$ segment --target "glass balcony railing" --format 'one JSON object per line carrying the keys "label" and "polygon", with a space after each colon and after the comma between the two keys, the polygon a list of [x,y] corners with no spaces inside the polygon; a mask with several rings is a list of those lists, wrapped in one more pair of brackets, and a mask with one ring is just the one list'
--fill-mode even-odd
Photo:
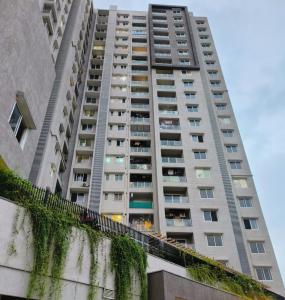
{"label": "glass balcony railing", "polygon": [[149,105],[147,104],[131,104],[131,108],[145,109],[149,109]]}
{"label": "glass balcony railing", "polygon": [[134,220],[131,224],[130,222],[130,227],[138,231],[145,232],[153,231],[154,227],[154,226],[151,222],[147,221],[143,222],[139,221],[137,222]]}
{"label": "glass balcony railing", "polygon": [[163,78],[161,79],[168,78],[173,78],[174,76],[174,74],[170,74],[164,73],[166,74],[156,74],[157,79],[158,78]]}
{"label": "glass balcony railing", "polygon": [[151,168],[151,164],[130,164],[130,169],[145,170],[150,170]]}
{"label": "glass balcony railing", "polygon": [[177,195],[165,195],[164,197],[165,203],[177,204],[188,203],[189,203],[189,198],[185,196]]}
{"label": "glass balcony railing", "polygon": [[148,124],[150,119],[148,118],[133,117],[131,117],[131,122],[136,123],[146,123]]}
{"label": "glass balcony railing", "polygon": [[164,146],[182,146],[182,141],[170,140],[161,140],[161,145]]}
{"label": "glass balcony railing", "polygon": [[162,53],[156,52],[155,55],[159,57],[171,57],[171,54],[169,53]]}
{"label": "glass balcony railing", "polygon": [[142,182],[138,181],[140,182],[130,182],[130,187],[133,188],[148,188],[152,187],[152,183],[150,182]]}
{"label": "glass balcony railing", "polygon": [[170,48],[170,44],[156,44],[156,43],[153,45],[157,48]]}
{"label": "glass balcony railing", "polygon": [[150,147],[131,147],[131,152],[150,152]]}
{"label": "glass balcony railing", "polygon": [[167,226],[181,227],[188,226],[186,227],[192,226],[192,220],[190,219],[167,219],[166,217],[166,222]]}
{"label": "glass balcony railing", "polygon": [[184,163],[184,159],[183,158],[169,157],[162,157],[162,163]]}
{"label": "glass balcony railing", "polygon": [[144,65],[148,63],[147,61],[146,61],[132,60],[132,64],[140,65]]}
{"label": "glass balcony railing", "polygon": [[173,97],[158,97],[158,101],[160,102],[171,103],[176,103],[177,101],[177,99]]}
{"label": "glass balcony railing", "polygon": [[137,201],[130,201],[129,204],[129,208],[133,208],[148,209],[152,209],[153,207],[153,202],[150,200],[141,200]]}
{"label": "glass balcony railing", "polygon": [[148,97],[149,95],[149,93],[147,92],[133,92],[132,91],[131,96],[140,97]]}
{"label": "glass balcony railing", "polygon": [[178,111],[164,110],[159,110],[159,113],[163,115],[178,115]]}
{"label": "glass balcony railing", "polygon": [[175,86],[173,85],[157,85],[158,90],[159,89],[168,90],[174,90],[175,88]]}
{"label": "glass balcony railing", "polygon": [[148,85],[148,81],[133,81],[132,80],[131,85],[136,86],[144,86]]}
{"label": "glass balcony railing", "polygon": [[136,131],[131,131],[131,136],[135,136],[146,137],[150,137],[150,132]]}
{"label": "glass balcony railing", "polygon": [[185,176],[163,176],[163,182],[176,182],[174,183],[181,182],[185,182],[187,181]]}
{"label": "glass balcony railing", "polygon": [[160,129],[165,129],[174,130],[178,130],[182,129],[180,127],[180,125],[165,124],[160,124]]}

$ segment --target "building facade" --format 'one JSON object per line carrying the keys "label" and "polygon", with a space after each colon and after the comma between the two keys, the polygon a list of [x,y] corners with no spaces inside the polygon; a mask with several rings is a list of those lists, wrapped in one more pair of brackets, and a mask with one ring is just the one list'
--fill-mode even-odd
{"label": "building facade", "polygon": [[148,12],[120,11],[113,7],[108,10],[96,10],[96,21],[85,86],[67,193],[67,198],[102,213],[117,221],[122,222],[142,231],[150,232],[154,231],[185,244],[210,257],[214,258],[262,281],[279,291],[283,291],[283,285],[264,220],[222,73],[207,18],[193,16],[186,7],[150,5]]}
{"label": "building facade", "polygon": [[[24,61],[25,56],[32,58],[41,54],[40,64],[33,66],[34,76],[28,79],[35,95],[29,96],[29,88],[10,84],[22,80],[13,77],[14,70],[10,70],[11,78],[5,79],[14,97],[14,102],[6,101],[7,95],[1,96],[1,141],[6,135],[10,143],[1,143],[1,160],[10,167],[16,170],[35,184],[59,193],[72,201],[101,213],[141,231],[158,233],[181,243],[253,277],[265,283],[277,292],[284,293],[282,281],[230,101],[207,18],[194,16],[185,6],[150,5],[148,11],[122,11],[113,6],[108,10],[93,10],[91,0],[42,1],[30,1],[37,6],[39,13],[36,21],[41,21],[37,46],[40,52],[21,53],[20,63]],[[16,118],[18,111],[14,111],[16,102],[23,106],[18,108],[23,119]],[[11,144],[15,150],[17,160],[12,160],[10,148]],[[4,4],[7,12],[10,4],[21,2],[15,0]],[[22,119],[25,126],[24,130],[20,131]],[[9,65],[15,66],[11,57]],[[47,72],[40,72],[44,67]],[[21,134],[20,141],[16,135]]]}

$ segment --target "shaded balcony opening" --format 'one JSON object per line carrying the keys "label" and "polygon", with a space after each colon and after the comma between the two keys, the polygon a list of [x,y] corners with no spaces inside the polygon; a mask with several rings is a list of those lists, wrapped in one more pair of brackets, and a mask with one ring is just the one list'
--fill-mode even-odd
{"label": "shaded balcony opening", "polygon": [[169,69],[170,70],[164,69],[157,69],[156,72],[157,75],[165,75],[166,77],[169,76],[173,76],[173,70]]}
{"label": "shaded balcony opening", "polygon": [[147,39],[145,38],[133,38],[132,41],[132,43],[137,43],[146,44],[147,43]]}
{"label": "shaded balcony opening", "polygon": [[183,151],[182,150],[170,149],[164,149],[162,150],[161,151],[162,163],[183,163],[184,161],[183,155]]}
{"label": "shaded balcony opening", "polygon": [[132,98],[131,100],[131,104],[132,108],[149,108],[149,99],[147,99],[141,98],[143,99],[137,98]]}
{"label": "shaded balcony opening", "polygon": [[130,187],[133,188],[150,188],[152,185],[152,175],[150,174],[130,174]]}
{"label": "shaded balcony opening", "polygon": [[178,204],[189,203],[189,199],[187,191],[187,188],[183,187],[165,187],[163,188],[164,198],[164,202],[168,204]]}
{"label": "shaded balcony opening", "polygon": [[153,207],[153,194],[151,193],[130,193],[129,200],[129,208],[148,209],[152,209]]}
{"label": "shaded balcony opening", "polygon": [[179,119],[166,119],[160,118],[159,120],[160,128],[163,129],[176,130],[180,130],[180,124]]}
{"label": "shaded balcony opening", "polygon": [[167,91],[158,91],[157,93],[158,101],[161,102],[171,103],[175,103],[177,102],[176,98],[176,94],[175,92]]}
{"label": "shaded balcony opening", "polygon": [[162,169],[163,181],[166,182],[171,182],[175,183],[182,182],[186,182],[185,171],[185,169],[183,168],[175,168],[163,167]]}
{"label": "shaded balcony opening", "polygon": [[129,224],[133,229],[144,232],[145,231],[153,231],[153,215],[151,214],[130,214],[129,217]]}
{"label": "shaded balcony opening", "polygon": [[181,227],[188,226],[192,226],[191,218],[190,209],[165,209],[165,213],[166,225],[168,226]]}
{"label": "shaded balcony opening", "polygon": [[171,58],[157,57],[155,59],[155,63],[162,64],[172,64],[172,60]]}
{"label": "shaded balcony opening", "polygon": [[195,249],[194,240],[194,238],[193,233],[177,233],[167,232],[167,238],[172,239],[181,244],[185,247]]}
{"label": "shaded balcony opening", "polygon": [[131,132],[131,136],[134,137],[150,137],[150,126],[148,125],[137,125],[131,124],[130,128]]}
{"label": "shaded balcony opening", "polygon": [[161,104],[159,104],[159,112],[160,114],[171,115],[178,115],[178,110],[177,105]]}
{"label": "shaded balcony opening", "polygon": [[141,66],[132,66],[132,73],[144,73],[148,71],[148,66],[143,66],[143,65]]}
{"label": "shaded balcony opening", "polygon": [[156,38],[155,40],[154,38],[154,46],[158,46],[163,45],[163,46],[167,45],[165,46],[170,46],[170,44],[169,40],[165,39],[160,39]]}
{"label": "shaded balcony opening", "polygon": [[154,30],[153,33],[155,36],[158,36],[161,37],[159,36],[164,37],[169,37],[169,35],[168,31],[158,31]]}
{"label": "shaded balcony opening", "polygon": [[146,170],[150,170],[151,168],[151,157],[133,156],[131,156],[130,159],[130,169]]}
{"label": "shaded balcony opening", "polygon": [[164,146],[180,146],[182,145],[181,136],[180,134],[168,133],[161,133],[160,136],[161,145]]}
{"label": "shaded balcony opening", "polygon": [[131,140],[130,143],[130,147],[133,148],[150,148],[151,144],[151,141],[147,140]]}
{"label": "shaded balcony opening", "polygon": [[132,83],[136,83],[140,84],[138,83],[144,84],[142,83],[146,84],[148,81],[148,76],[144,76],[134,75],[132,77]]}
{"label": "shaded balcony opening", "polygon": [[140,121],[140,119],[142,120],[147,119],[149,120],[150,113],[148,112],[144,112],[132,111],[131,114],[131,120],[134,121]]}

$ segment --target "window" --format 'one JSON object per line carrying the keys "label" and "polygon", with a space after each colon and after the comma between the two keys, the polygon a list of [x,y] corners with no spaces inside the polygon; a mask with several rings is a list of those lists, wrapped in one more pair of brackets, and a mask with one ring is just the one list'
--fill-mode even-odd
{"label": "window", "polygon": [[261,253],[265,253],[264,244],[264,242],[262,241],[250,241],[249,244],[251,252],[252,253],[260,254]]}
{"label": "window", "polygon": [[114,193],[114,200],[119,201],[121,201],[123,197],[123,194],[121,193]]}
{"label": "window", "polygon": [[124,157],[120,156],[119,156],[117,157],[116,158],[116,164],[123,164],[124,162]]}
{"label": "window", "polygon": [[104,200],[108,200],[108,193],[104,193]]}
{"label": "window", "polygon": [[213,97],[216,99],[222,99],[223,97],[223,92],[213,92]]}
{"label": "window", "polygon": [[178,50],[178,55],[189,55],[189,54],[188,50]]}
{"label": "window", "polygon": [[208,246],[223,246],[222,235],[223,234],[206,234],[207,238]]}
{"label": "window", "polygon": [[240,207],[244,207],[244,208],[248,207],[252,207],[253,206],[252,203],[252,198],[250,197],[239,197],[238,200],[239,198]]}
{"label": "window", "polygon": [[91,145],[91,140],[89,139],[79,139],[79,145],[83,147],[90,147]]}
{"label": "window", "polygon": [[226,110],[227,104],[223,103],[218,103],[215,105],[218,111],[222,111]]}
{"label": "window", "polygon": [[123,174],[115,174],[115,181],[122,181],[123,179]]}
{"label": "window", "polygon": [[231,169],[242,169],[241,162],[242,161],[231,161],[229,162],[230,164]]}
{"label": "window", "polygon": [[82,131],[89,131],[93,130],[93,125],[91,124],[82,124]]}
{"label": "window", "polygon": [[112,163],[112,157],[110,156],[106,156],[105,159],[105,163],[109,164]]}
{"label": "window", "polygon": [[181,65],[190,65],[190,63],[189,59],[181,59],[179,60]]}
{"label": "window", "polygon": [[203,213],[204,215],[204,219],[205,221],[216,222],[218,221],[217,215],[217,211],[215,210],[204,210]]}
{"label": "window", "polygon": [[194,151],[194,155],[195,159],[206,159],[206,151]]}
{"label": "window", "polygon": [[108,181],[109,181],[110,177],[110,175],[106,173],[105,176],[105,180]]}
{"label": "window", "polygon": [[193,127],[199,127],[200,125],[200,119],[189,119],[190,126]]}
{"label": "window", "polygon": [[226,130],[222,130],[223,136],[226,137],[233,137],[234,133],[234,130],[230,129],[224,129]]}
{"label": "window", "polygon": [[248,188],[248,183],[246,178],[233,178],[233,182],[235,187],[238,188]]}
{"label": "window", "polygon": [[179,45],[187,45],[187,42],[184,40],[178,40],[177,43]]}
{"label": "window", "polygon": [[196,95],[196,93],[194,92],[189,92],[185,93],[185,96],[187,100],[195,99]]}
{"label": "window", "polygon": [[258,229],[258,227],[257,218],[244,218],[243,220],[245,229],[249,229],[250,230],[254,229]]}
{"label": "window", "polygon": [[196,178],[201,178],[205,179],[206,178],[210,178],[210,168],[196,168],[195,172],[196,174]]}
{"label": "window", "polygon": [[188,80],[183,82],[185,88],[186,87],[193,87],[193,82],[195,81],[191,80]]}
{"label": "window", "polygon": [[117,140],[116,143],[117,148],[118,147],[122,147],[124,144],[124,140]]}
{"label": "window", "polygon": [[125,126],[123,125],[118,125],[118,131],[123,131]]}
{"label": "window", "polygon": [[85,194],[83,193],[71,193],[71,202],[73,202],[80,203],[80,204],[84,203],[85,198]]}
{"label": "window", "polygon": [[211,65],[209,66],[215,65],[215,61],[213,60],[208,60],[204,63],[206,63],[206,65]]}
{"label": "window", "polygon": [[188,105],[187,107],[187,111],[190,112],[198,112],[198,105]]}
{"label": "window", "polygon": [[228,153],[232,153],[237,152],[237,145],[226,145],[226,150]]}
{"label": "window", "polygon": [[192,141],[194,142],[203,143],[203,135],[193,134],[190,136],[192,137]]}
{"label": "window", "polygon": [[200,197],[203,198],[212,198],[214,197],[213,192],[213,188],[200,188]]}
{"label": "window", "polygon": [[231,122],[231,118],[229,117],[219,117],[220,122],[224,125],[229,125]]}
{"label": "window", "polygon": [[85,173],[75,173],[74,176],[74,181],[86,182],[87,180],[87,174]]}
{"label": "window", "polygon": [[9,121],[10,126],[13,131],[15,136],[19,143],[20,143],[25,133],[27,128],[25,124],[24,125],[23,117],[21,113],[17,104],[15,104],[11,115]]}
{"label": "window", "polygon": [[258,266],[260,267],[255,267],[258,279],[259,280],[272,280],[271,267],[263,266]]}

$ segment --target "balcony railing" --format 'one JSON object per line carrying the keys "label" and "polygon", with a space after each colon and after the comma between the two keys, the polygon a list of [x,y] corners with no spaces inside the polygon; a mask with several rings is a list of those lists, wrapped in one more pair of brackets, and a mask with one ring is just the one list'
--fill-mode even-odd
{"label": "balcony railing", "polygon": [[175,86],[173,85],[157,85],[158,90],[159,89],[168,90],[174,90],[175,88]]}
{"label": "balcony railing", "polygon": [[166,222],[167,226],[179,227],[183,227],[185,226],[189,227],[192,226],[192,220],[190,219],[167,219],[166,217]]}
{"label": "balcony railing", "polygon": [[185,196],[177,195],[165,195],[164,197],[165,203],[177,204],[188,203],[189,203],[189,198]]}
{"label": "balcony railing", "polygon": [[168,78],[173,78],[174,76],[174,74],[170,74],[164,73],[166,74],[156,74],[157,79],[158,78],[163,78],[161,79]]}
{"label": "balcony railing", "polygon": [[156,52],[155,55],[161,57],[171,57],[171,54],[169,53],[160,53]]}
{"label": "balcony railing", "polygon": [[156,44],[156,43],[153,45],[157,48],[170,48],[170,44]]}
{"label": "balcony railing", "polygon": [[185,182],[187,181],[185,176],[163,176],[163,182]]}
{"label": "balcony railing", "polygon": [[180,125],[163,124],[160,124],[160,129],[176,130],[180,130],[181,129]]}
{"label": "balcony railing", "polygon": [[150,170],[151,168],[151,164],[130,164],[130,169],[145,170]]}
{"label": "balcony railing", "polygon": [[136,201],[130,201],[129,204],[129,208],[133,208],[146,209],[152,209],[153,207],[153,202],[150,200],[145,200],[147,201],[139,200],[141,201],[134,200]]}
{"label": "balcony railing", "polygon": [[159,113],[163,115],[178,115],[178,111],[164,110],[159,110]]}
{"label": "balcony railing", "polygon": [[173,97],[158,97],[158,101],[160,102],[171,103],[176,103],[177,101],[177,99]]}
{"label": "balcony railing", "polygon": [[142,182],[138,181],[140,182],[130,182],[130,187],[133,188],[150,188],[152,187],[152,183],[150,182]]}
{"label": "balcony railing", "polygon": [[164,146],[182,146],[182,141],[170,140],[161,140],[161,145]]}
{"label": "balcony railing", "polygon": [[150,147],[131,147],[131,152],[150,152]]}
{"label": "balcony railing", "polygon": [[162,157],[162,163],[184,163],[184,158],[168,157]]}
{"label": "balcony railing", "polygon": [[143,223],[139,222],[137,223],[133,222],[135,223],[131,223],[130,226],[132,229],[137,230],[140,232],[149,232],[153,231],[153,224],[147,224],[147,225]]}
{"label": "balcony railing", "polygon": [[149,97],[149,93],[147,92],[133,92],[132,91],[131,96],[136,97]]}
{"label": "balcony railing", "polygon": [[151,119],[147,118],[142,117],[144,118],[136,117],[131,117],[131,122],[136,123],[143,123],[147,124],[151,121],[148,121]]}
{"label": "balcony railing", "polygon": [[131,85],[136,86],[147,86],[148,85],[148,81],[133,81],[132,80]]}
{"label": "balcony railing", "polygon": [[149,109],[149,105],[147,104],[131,104],[131,108],[145,109]]}
{"label": "balcony railing", "polygon": [[131,131],[131,136],[135,136],[146,137],[150,137],[150,132],[136,131]]}
{"label": "balcony railing", "polygon": [[148,63],[147,61],[146,61],[132,60],[132,64],[140,65],[144,65]]}

